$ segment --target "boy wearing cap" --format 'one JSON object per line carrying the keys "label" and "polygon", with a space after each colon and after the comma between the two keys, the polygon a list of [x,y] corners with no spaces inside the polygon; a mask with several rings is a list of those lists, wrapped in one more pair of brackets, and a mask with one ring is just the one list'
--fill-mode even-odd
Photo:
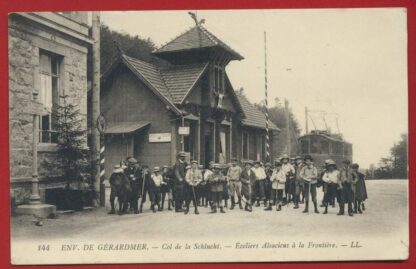
{"label": "boy wearing cap", "polygon": [[202,174],[200,170],[198,168],[198,162],[194,160],[192,162],[191,160],[191,165],[190,169],[187,170],[185,178],[186,182],[185,189],[185,201],[186,207],[184,213],[187,214],[189,213],[189,208],[191,200],[192,200],[195,209],[194,213],[199,215],[197,200],[198,202],[198,197],[197,197],[195,189],[202,180]]}
{"label": "boy wearing cap", "polygon": [[282,165],[282,170],[285,172],[287,180],[286,179],[285,187],[286,201],[288,204],[292,200],[294,192],[294,183],[295,169],[291,163],[290,162],[289,156],[286,154],[284,154],[280,161]]}
{"label": "boy wearing cap", "polygon": [[[304,164],[303,159],[300,155],[295,158],[295,191],[294,202],[295,204],[294,209],[298,209],[299,207],[299,203],[303,203],[304,201],[305,194],[304,189],[304,182],[300,175],[300,172]],[[302,196],[302,201],[300,198],[301,194]]]}
{"label": "boy wearing cap", "polygon": [[353,178],[352,171],[350,167],[350,161],[348,160],[344,160],[343,162],[343,166],[340,171],[339,188],[338,195],[339,199],[338,200],[340,208],[340,213],[339,211],[338,215],[344,215],[345,207],[345,203],[348,203],[348,215],[352,217],[353,215],[353,210],[352,206],[353,200],[353,189],[352,191]]}
{"label": "boy wearing cap", "polygon": [[245,167],[241,175],[242,189],[242,193],[245,199],[246,199],[245,208],[246,211],[252,212],[252,204],[254,203],[255,199],[253,192],[255,187],[256,177],[252,169],[252,160],[251,162],[250,160],[245,162]]}
{"label": "boy wearing cap", "polygon": [[163,180],[161,188],[161,193],[162,197],[161,204],[161,210],[163,210],[166,197],[166,194],[168,197],[168,209],[169,211],[172,210],[171,206],[173,205],[172,202],[172,188],[173,184],[172,179],[170,168],[170,167],[166,165],[164,166],[163,167],[162,174]]}
{"label": "boy wearing cap", "polygon": [[362,173],[358,171],[359,167],[359,165],[355,163],[351,165],[351,167],[353,172],[352,177],[353,175],[353,181],[354,201],[354,213],[358,213],[362,214],[362,212],[361,207],[363,202],[368,198],[367,195],[365,180],[365,175]]}
{"label": "boy wearing cap", "polygon": [[333,197],[336,196],[337,190],[340,174],[335,162],[332,160],[327,160],[326,163],[326,168],[322,177],[322,179],[326,187],[323,203],[326,210],[322,213],[327,215],[328,211],[328,205],[333,201]]}
{"label": "boy wearing cap", "polygon": [[314,205],[314,211],[315,213],[319,213],[317,205],[316,194],[317,196],[316,188],[318,173],[317,169],[313,164],[313,159],[310,155],[306,155],[304,159],[305,160],[305,164],[302,168],[300,172],[300,176],[303,180],[305,184],[305,195],[306,193],[305,200],[306,198],[305,204],[305,208],[303,212],[304,213],[310,212],[309,211],[309,196],[311,193],[312,199],[312,201]]}
{"label": "boy wearing cap", "polygon": [[206,202],[205,207],[207,207],[207,203],[208,201],[212,210],[213,207],[212,197],[211,190],[210,181],[213,175],[213,170],[214,162],[212,161],[210,161],[208,167],[205,171],[203,175],[203,181],[205,182],[205,186]]}
{"label": "boy wearing cap", "polygon": [[265,184],[266,174],[264,168],[260,165],[261,161],[256,161],[255,164],[254,168],[252,169],[255,175],[256,179],[255,186],[255,190],[254,194],[257,199],[256,203],[256,207],[260,207],[260,200],[264,202],[264,206],[267,206],[267,201],[266,201],[264,185]]}
{"label": "boy wearing cap", "polygon": [[223,175],[219,166],[217,165],[213,165],[213,173],[212,175],[209,179],[211,189],[212,201],[212,212],[210,213],[217,213],[217,208],[219,207],[221,213],[225,213],[222,202],[223,200],[223,195],[224,187],[223,182],[227,180],[226,179],[224,175]]}
{"label": "boy wearing cap", "polygon": [[265,210],[269,211],[272,210],[272,203],[277,205],[276,209],[277,211],[281,211],[283,199],[283,190],[285,189],[285,185],[287,178],[285,171],[282,169],[282,165],[280,162],[276,162],[275,165],[275,169],[270,179],[272,183],[271,193],[269,201],[269,205]]}
{"label": "boy wearing cap", "polygon": [[153,174],[151,176],[151,181],[149,193],[150,195],[151,206],[151,210],[155,213],[156,213],[156,207],[157,205],[158,211],[161,211],[160,203],[161,193],[160,194],[161,187],[163,183],[163,177],[160,172],[160,167],[156,166],[153,170]]}
{"label": "boy wearing cap", "polygon": [[231,197],[231,205],[230,209],[233,210],[235,206],[235,194],[237,194],[238,202],[240,209],[242,209],[241,198],[241,183],[240,176],[241,178],[242,169],[237,164],[237,159],[233,157],[231,164],[231,165],[228,169],[227,176],[229,184],[229,193]]}

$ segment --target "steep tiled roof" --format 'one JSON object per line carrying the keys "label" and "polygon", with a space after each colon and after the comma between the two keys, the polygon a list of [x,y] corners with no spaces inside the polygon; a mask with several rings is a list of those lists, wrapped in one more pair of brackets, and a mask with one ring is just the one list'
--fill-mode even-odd
{"label": "steep tiled roof", "polygon": [[159,69],[155,66],[149,63],[124,55],[121,57],[124,57],[131,66],[138,72],[157,90],[166,98],[171,101],[172,101],[172,99],[168,89],[164,82]]}
{"label": "steep tiled roof", "polygon": [[221,47],[230,53],[234,58],[240,60],[244,58],[238,53],[202,26],[199,25],[192,28],[170,41],[154,52],[155,54],[162,53],[179,51],[188,50],[202,48],[206,48],[218,46]]}
{"label": "steep tiled roof", "polygon": [[[246,126],[265,129],[266,127],[266,120],[265,116],[261,111],[248,101],[248,99],[243,95],[239,93],[235,95],[237,95],[240,104],[246,117],[241,120],[242,124]],[[280,130],[275,124],[269,121],[269,129],[276,130]]]}
{"label": "steep tiled roof", "polygon": [[175,66],[166,69],[162,69],[161,72],[165,84],[169,90],[170,95],[174,103],[181,103],[204,72],[208,66],[207,62],[202,64],[198,64]]}

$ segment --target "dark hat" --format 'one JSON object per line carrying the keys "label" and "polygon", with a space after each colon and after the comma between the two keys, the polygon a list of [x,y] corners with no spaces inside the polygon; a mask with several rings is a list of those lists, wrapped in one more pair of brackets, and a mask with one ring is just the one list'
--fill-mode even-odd
{"label": "dark hat", "polygon": [[345,159],[341,162],[344,164],[349,164],[352,162],[350,160],[346,159]]}
{"label": "dark hat", "polygon": [[127,161],[131,164],[137,164],[138,162],[135,158],[131,157],[130,158],[129,157]]}
{"label": "dark hat", "polygon": [[307,160],[313,161],[313,159],[311,155],[305,155],[304,158],[305,162]]}
{"label": "dark hat", "polygon": [[144,169],[149,168],[149,166],[147,165],[142,165],[143,170]]}
{"label": "dark hat", "polygon": [[358,169],[359,167],[360,166],[356,163],[353,163],[351,166],[352,169]]}
{"label": "dark hat", "polygon": [[186,157],[186,153],[184,152],[179,152],[178,155],[178,157]]}
{"label": "dark hat", "polygon": [[282,163],[280,161],[276,161],[275,164],[276,167],[281,166],[282,166]]}

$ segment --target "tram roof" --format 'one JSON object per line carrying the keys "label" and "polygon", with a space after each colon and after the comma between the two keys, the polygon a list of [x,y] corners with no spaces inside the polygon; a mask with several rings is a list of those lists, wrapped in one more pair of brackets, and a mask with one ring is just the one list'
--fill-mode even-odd
{"label": "tram roof", "polygon": [[323,137],[329,140],[336,142],[340,142],[348,144],[352,144],[347,141],[341,138],[336,137],[329,134],[321,133],[310,133],[299,137],[299,140],[304,138],[314,136],[318,136]]}

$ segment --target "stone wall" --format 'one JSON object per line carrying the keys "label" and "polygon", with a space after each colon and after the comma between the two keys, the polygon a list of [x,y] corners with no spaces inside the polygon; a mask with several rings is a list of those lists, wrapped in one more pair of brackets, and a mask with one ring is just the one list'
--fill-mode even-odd
{"label": "stone wall", "polygon": [[[87,44],[82,44],[64,36],[55,29],[48,29],[19,17],[18,15],[9,15],[9,41],[8,45],[9,69],[9,114],[10,148],[10,169],[11,187],[26,188],[22,182],[27,182],[28,187],[32,173],[32,153],[33,117],[32,112],[36,104],[32,101],[34,92],[39,92],[39,50],[42,49],[63,56],[61,64],[60,94],[64,93],[69,96],[68,101],[77,104],[82,116],[85,130],[87,126]],[[52,176],[57,173],[45,169],[44,162],[53,159],[56,148],[50,144],[40,144],[38,155],[39,174],[41,178]],[[23,202],[26,198],[19,198]],[[26,191],[19,191],[20,194]]]}

